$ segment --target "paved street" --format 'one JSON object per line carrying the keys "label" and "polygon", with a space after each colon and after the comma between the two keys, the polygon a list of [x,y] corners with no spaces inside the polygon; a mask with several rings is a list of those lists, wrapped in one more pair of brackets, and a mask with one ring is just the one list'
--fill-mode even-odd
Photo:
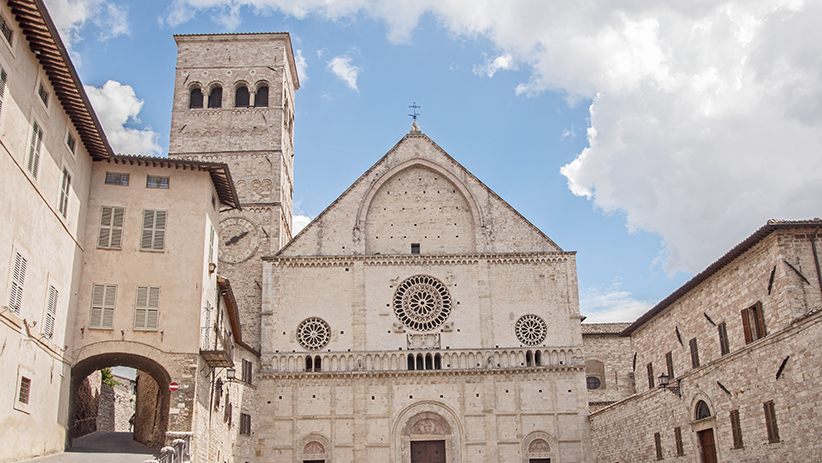
{"label": "paved street", "polygon": [[122,463],[142,463],[154,457],[154,451],[148,447],[133,441],[131,432],[96,432],[74,440],[73,447],[68,451],[58,454],[26,460],[24,462],[41,463],[91,463],[104,462],[109,463],[113,462]]}

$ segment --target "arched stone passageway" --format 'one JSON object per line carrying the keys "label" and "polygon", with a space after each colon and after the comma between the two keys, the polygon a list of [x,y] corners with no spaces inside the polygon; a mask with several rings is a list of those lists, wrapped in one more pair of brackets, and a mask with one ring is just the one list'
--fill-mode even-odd
{"label": "arched stone passageway", "polygon": [[153,448],[159,448],[164,445],[169,419],[170,395],[169,387],[171,377],[165,367],[148,357],[124,352],[111,352],[95,355],[81,360],[72,369],[68,443],[75,437],[77,404],[78,395],[84,380],[92,373],[100,369],[117,366],[126,366],[138,370],[135,416],[134,440]]}

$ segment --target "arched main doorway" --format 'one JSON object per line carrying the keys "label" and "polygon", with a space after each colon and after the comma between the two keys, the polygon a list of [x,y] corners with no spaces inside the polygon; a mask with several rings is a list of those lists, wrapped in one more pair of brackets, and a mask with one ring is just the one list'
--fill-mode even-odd
{"label": "arched main doorway", "polygon": [[394,449],[394,461],[405,463],[458,463],[462,461],[463,445],[462,441],[463,431],[461,425],[454,412],[441,403],[426,401],[410,406],[400,413],[395,422],[394,426],[392,442]]}
{"label": "arched main doorway", "polygon": [[85,379],[94,371],[116,366],[123,366],[136,369],[139,373],[137,381],[134,431],[134,440],[153,448],[159,448],[164,445],[166,433],[168,428],[170,397],[169,385],[171,380],[170,375],[163,366],[150,358],[129,353],[114,352],[95,355],[82,360],[72,368],[70,410],[68,421],[68,434],[69,444],[76,435],[75,430],[79,429],[77,418],[78,395]]}

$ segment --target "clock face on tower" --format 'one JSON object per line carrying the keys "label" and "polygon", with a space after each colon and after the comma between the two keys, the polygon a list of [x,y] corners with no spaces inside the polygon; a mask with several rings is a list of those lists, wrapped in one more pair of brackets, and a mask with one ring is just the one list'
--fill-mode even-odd
{"label": "clock face on tower", "polygon": [[219,242],[219,259],[224,262],[229,263],[237,263],[245,261],[255,254],[259,245],[259,238],[256,226],[250,221],[241,217],[234,217],[223,220],[220,224]]}

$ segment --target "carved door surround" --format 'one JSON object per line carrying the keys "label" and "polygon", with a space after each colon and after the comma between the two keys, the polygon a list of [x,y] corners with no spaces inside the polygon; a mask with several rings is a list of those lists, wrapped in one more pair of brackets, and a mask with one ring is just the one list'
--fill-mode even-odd
{"label": "carved door surround", "polygon": [[[463,432],[462,425],[453,411],[443,404],[431,401],[425,401],[410,406],[400,413],[393,426],[392,433],[392,452],[394,461],[404,463],[412,463],[412,442],[418,443],[415,448],[436,446],[435,458],[433,461],[445,463],[461,463],[463,450]],[[442,449],[446,455],[442,459]]]}
{"label": "carved door surround", "polygon": [[332,452],[333,448],[329,439],[322,435],[317,433],[312,433],[303,437],[296,442],[294,455],[295,457],[295,463],[315,463],[319,462],[328,463],[332,463]]}
{"label": "carved door surround", "polygon": [[537,431],[529,434],[523,439],[521,448],[522,462],[527,463],[559,462],[558,455],[555,451],[557,447],[556,439],[551,435],[545,432]]}

